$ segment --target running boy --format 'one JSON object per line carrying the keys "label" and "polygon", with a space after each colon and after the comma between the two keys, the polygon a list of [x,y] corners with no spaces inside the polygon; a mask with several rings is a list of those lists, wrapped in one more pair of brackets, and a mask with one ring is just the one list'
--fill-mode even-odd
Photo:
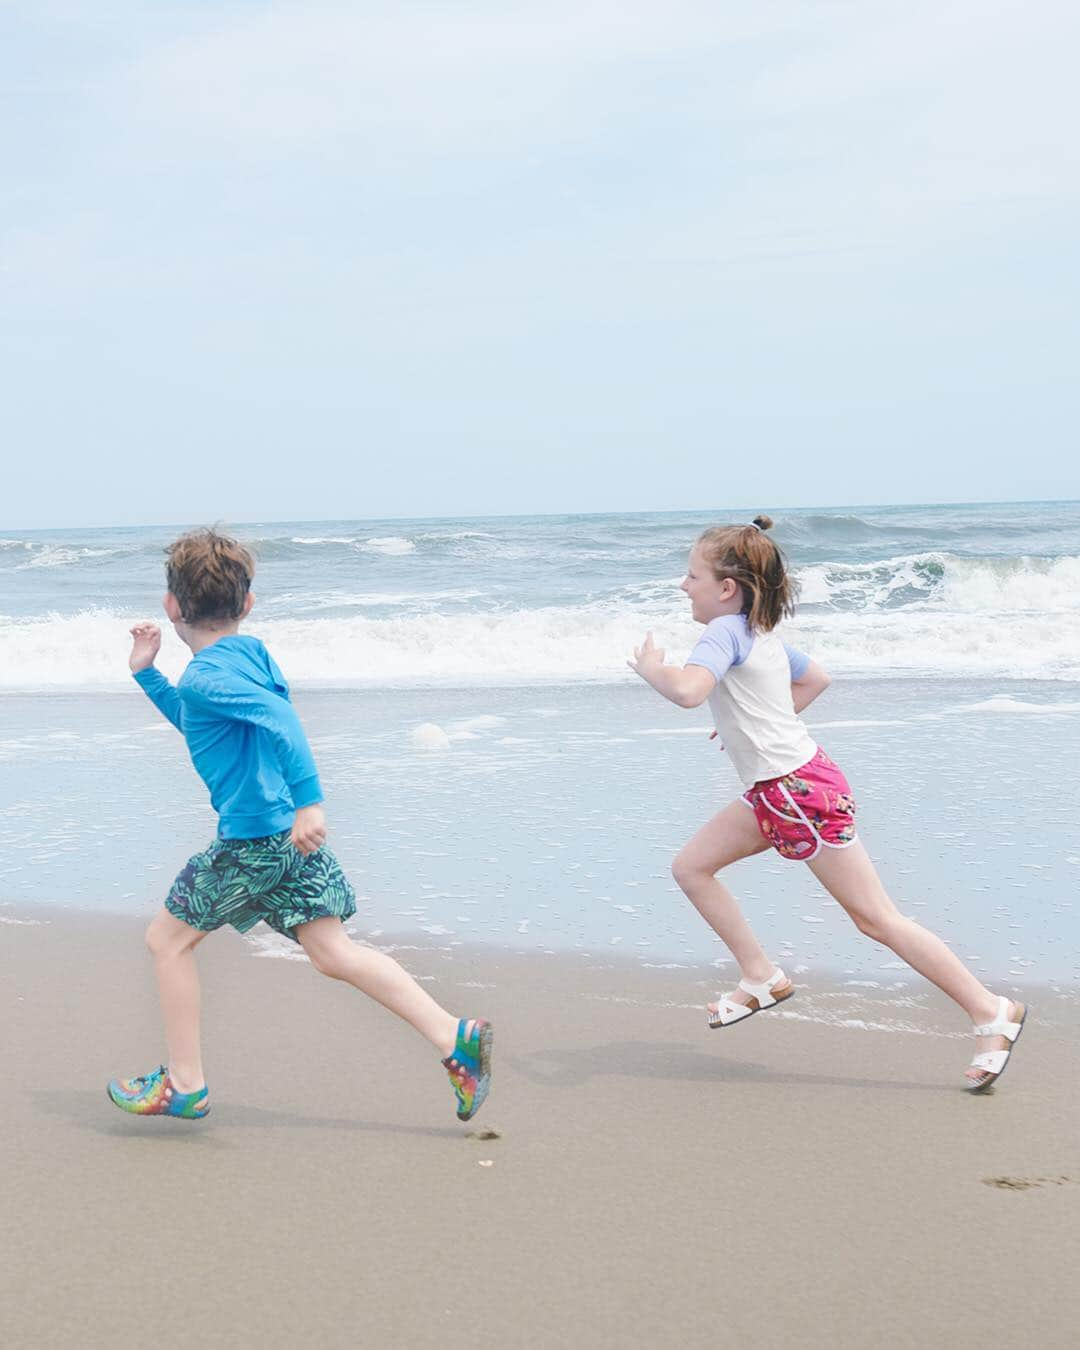
{"label": "running boy", "polygon": [[194,656],[175,687],[154,667],[162,632],[152,622],[135,625],[129,665],[137,682],[162,713],[185,737],[195,768],[207,786],[219,820],[218,837],[185,865],[146,934],[156,971],[169,1062],[140,1077],[109,1082],[108,1096],[120,1109],[137,1114],[203,1119],[211,1109],[200,1053],[200,989],[194,950],[208,933],[228,923],[244,933],[261,920],[301,945],[318,972],[351,984],[408,1022],[438,1050],[456,1096],[458,1118],[469,1120],[489,1093],[492,1027],[483,1019],[459,1020],[444,1010],[389,956],[349,940],[342,923],[355,913],[354,891],[327,846],[322,791],[312,755],[280,670],[260,640],[237,633],[253,604],[254,561],[243,545],[210,529],[179,537],[168,549],[165,613]]}

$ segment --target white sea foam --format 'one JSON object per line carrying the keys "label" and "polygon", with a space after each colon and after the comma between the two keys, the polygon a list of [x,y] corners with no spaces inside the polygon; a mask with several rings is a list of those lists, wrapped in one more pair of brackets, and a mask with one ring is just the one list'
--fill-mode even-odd
{"label": "white sea foam", "polygon": [[260,600],[260,612],[270,614],[286,613],[295,615],[334,609],[367,608],[421,608],[429,610],[446,601],[461,602],[482,597],[482,591],[459,589],[455,590],[377,592],[359,592],[339,590],[330,590],[314,594],[285,592]]}
{"label": "white sea foam", "polygon": [[356,546],[363,551],[388,555],[402,555],[416,551],[416,544],[410,539],[394,536],[387,537],[373,537],[362,542],[358,542]]}
{"label": "white sea foam", "polygon": [[794,570],[804,606],[827,606],[864,611],[919,607],[964,614],[1007,613],[1076,613],[1080,608],[1080,557],[1071,555],[1052,558],[1015,557],[988,559],[969,559],[946,553],[923,553],[859,563],[824,562]]}
{"label": "white sea foam", "polygon": [[433,723],[424,723],[411,730],[411,742],[415,748],[427,750],[445,750],[450,748],[451,740],[444,729]]}
{"label": "white sea foam", "polygon": [[[500,609],[485,608],[484,592],[451,586],[435,589],[331,589],[269,598],[253,631],[266,639],[291,679],[300,684],[346,686],[373,684],[512,684],[635,680],[624,661],[650,627],[673,661],[684,661],[700,633],[676,587],[656,585],[645,600],[638,585],[587,602]],[[905,592],[904,604],[893,603],[900,592],[886,577],[885,596],[864,594],[860,610],[833,603],[807,605],[785,629],[785,636],[834,673],[865,676],[990,677],[1050,680],[1080,680],[1080,557],[971,561],[943,555],[918,555],[935,561],[922,590]],[[126,682],[127,629],[136,615],[101,608],[68,615],[0,616],[0,687],[118,687]],[[393,554],[411,552],[416,543],[401,536],[375,536],[359,541],[333,536],[360,549]],[[891,559],[886,563],[849,566],[837,586],[876,568],[896,578],[919,559]],[[185,654],[168,631],[161,667],[172,676],[183,667]],[[376,612],[329,617],[319,609],[375,608]],[[1019,706],[996,704],[972,711],[1021,712]],[[655,727],[651,734],[680,734]]]}
{"label": "white sea foam", "polygon": [[84,559],[107,556],[124,551],[117,549],[84,547],[80,548],[66,548],[58,546],[45,546],[36,551],[32,552],[32,556],[26,561],[18,566],[15,570],[24,570],[30,568],[48,568],[69,565]]}
{"label": "white sea foam", "polygon": [[416,550],[416,543],[411,539],[398,536],[378,536],[363,538],[352,536],[318,536],[290,536],[289,543],[310,546],[338,545],[352,548],[359,551],[393,556],[411,553]]}
{"label": "white sea foam", "polygon": [[1001,695],[974,703],[962,705],[958,711],[973,712],[987,712],[1007,714],[1037,714],[1048,715],[1073,714],[1080,711],[1080,702],[1051,701],[1035,703],[1014,698],[1007,695]]}
{"label": "white sea foam", "polygon": [[707,729],[700,724],[690,727],[644,728],[635,731],[635,735],[666,736],[687,735],[703,736],[707,734]]}

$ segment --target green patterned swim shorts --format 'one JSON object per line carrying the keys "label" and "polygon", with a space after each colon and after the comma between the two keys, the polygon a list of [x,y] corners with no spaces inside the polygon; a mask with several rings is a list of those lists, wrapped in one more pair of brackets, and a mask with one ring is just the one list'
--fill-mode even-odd
{"label": "green patterned swim shorts", "polygon": [[356,911],[354,891],[332,852],[325,845],[312,854],[303,855],[292,845],[290,830],[266,837],[249,839],[216,839],[207,849],[193,856],[177,877],[164,904],[175,918],[200,931],[212,931],[228,923],[243,934],[260,921],[296,941],[294,929],[299,925],[324,917],[350,918]]}

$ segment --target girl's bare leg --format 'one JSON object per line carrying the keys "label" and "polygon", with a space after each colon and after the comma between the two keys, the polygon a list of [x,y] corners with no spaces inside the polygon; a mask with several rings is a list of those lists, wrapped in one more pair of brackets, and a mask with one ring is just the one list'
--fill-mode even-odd
{"label": "girl's bare leg", "polygon": [[[731,892],[714,875],[724,867],[738,860],[765,851],[769,846],[760,831],[753,812],[741,801],[734,801],[700,829],[675,858],[672,869],[675,880],[702,916],[728,947],[739,966],[742,977],[757,983],[769,980],[776,966],[762,949]],[[738,1002],[747,1002],[748,996],[737,990],[729,997]]]}
{"label": "girl's bare leg", "polygon": [[[992,1021],[997,1015],[998,999],[978,980],[940,938],[900,913],[887,893],[861,841],[842,849],[823,847],[819,855],[807,864],[833,897],[845,909],[861,932],[888,948],[956,1002],[976,1024]],[[979,1038],[978,1050],[1005,1049],[1009,1044],[1004,1037]],[[978,1078],[979,1070],[968,1070],[969,1077]]]}
{"label": "girl's bare leg", "polygon": [[176,1089],[183,1094],[205,1086],[200,1043],[200,987],[194,949],[207,934],[188,926],[163,908],[147,928],[146,941],[153,958],[167,1045],[169,1075]]}
{"label": "girl's bare leg", "polygon": [[296,927],[296,935],[315,968],[323,975],[349,983],[409,1023],[436,1048],[443,1059],[454,1051],[459,1020],[447,1012],[390,956],[354,942],[344,931],[341,921],[334,917],[324,917]]}

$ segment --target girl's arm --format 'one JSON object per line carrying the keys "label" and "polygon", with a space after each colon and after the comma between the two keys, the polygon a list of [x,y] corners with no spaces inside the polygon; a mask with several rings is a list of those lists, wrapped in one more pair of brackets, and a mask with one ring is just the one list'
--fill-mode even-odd
{"label": "girl's arm", "polygon": [[697,707],[706,700],[716,684],[716,677],[702,666],[690,665],[683,668],[664,665],[665,651],[654,646],[651,631],[640,648],[635,648],[634,659],[627,664],[659,693],[678,706],[686,708]]}
{"label": "girl's arm", "polygon": [[825,670],[813,660],[809,660],[805,669],[798,679],[793,679],[791,685],[795,712],[800,713],[830,685],[832,679]]}

